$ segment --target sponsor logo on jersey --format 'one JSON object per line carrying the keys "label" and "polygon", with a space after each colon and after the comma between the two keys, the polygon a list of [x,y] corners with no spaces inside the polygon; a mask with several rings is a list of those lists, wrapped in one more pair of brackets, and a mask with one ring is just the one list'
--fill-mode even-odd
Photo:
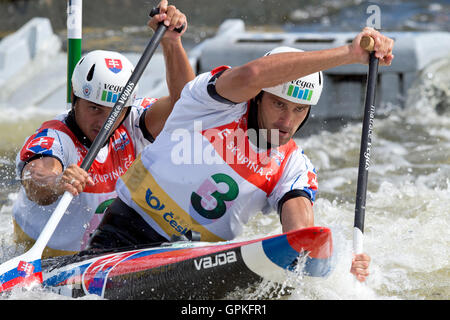
{"label": "sponsor logo on jersey", "polygon": [[122,176],[122,180],[128,189],[134,202],[140,207],[140,211],[143,216],[148,215],[168,236],[185,234],[189,229],[200,233],[202,241],[207,241],[212,242],[226,240],[212,232],[204,225],[198,221],[184,209],[161,188],[151,174],[145,167],[139,156],[133,163],[133,170],[129,170]]}
{"label": "sponsor logo on jersey", "polygon": [[119,138],[113,141],[113,144],[112,144],[115,151],[122,150],[124,150],[126,145],[130,144],[130,140],[126,132],[123,132],[122,134],[121,132]]}
{"label": "sponsor logo on jersey", "polygon": [[114,73],[119,73],[122,69],[122,63],[120,59],[111,59],[105,58],[106,65],[108,69]]}
{"label": "sponsor logo on jersey", "polygon": [[188,230],[187,226],[182,225],[185,224],[170,210],[165,209],[165,204],[158,197],[154,195],[150,188],[148,188],[146,194],[146,201],[149,207],[157,211],[163,212],[163,218],[167,225],[181,235],[185,235]]}

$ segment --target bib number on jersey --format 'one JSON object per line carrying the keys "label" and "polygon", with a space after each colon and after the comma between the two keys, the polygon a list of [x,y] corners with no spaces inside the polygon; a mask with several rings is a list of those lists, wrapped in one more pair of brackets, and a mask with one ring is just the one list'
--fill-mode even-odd
{"label": "bib number on jersey", "polygon": [[201,196],[195,192],[192,192],[191,197],[191,203],[194,209],[202,216],[208,219],[217,219],[223,216],[227,209],[225,201],[232,201],[236,199],[239,193],[239,188],[237,183],[229,176],[225,174],[220,173],[212,175],[211,177],[216,184],[224,183],[228,186],[228,190],[225,194],[216,190],[209,195],[214,198],[216,202],[216,206],[212,209],[205,209],[202,203],[202,196]]}

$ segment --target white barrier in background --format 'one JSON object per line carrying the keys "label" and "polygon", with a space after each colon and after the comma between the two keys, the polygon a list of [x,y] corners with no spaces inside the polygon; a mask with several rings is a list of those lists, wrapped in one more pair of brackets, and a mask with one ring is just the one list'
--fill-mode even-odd
{"label": "white barrier in background", "polygon": [[[57,88],[61,86],[65,82],[64,73],[66,69],[64,62],[64,55],[61,51],[62,44],[59,38],[53,32],[49,19],[36,17],[32,19],[18,30],[14,33],[2,39],[0,43],[0,103],[4,105],[14,107],[15,101],[22,104],[26,102],[27,104],[31,105],[35,104],[49,95]],[[45,75],[51,81],[39,81]],[[58,76],[59,68],[63,68],[63,73]]]}
{"label": "white barrier in background", "polygon": [[[260,57],[270,50],[278,46],[289,46],[309,51],[325,49],[336,47],[351,43],[357,32],[334,33],[314,32],[256,32],[246,31],[244,21],[240,19],[230,19],[223,22],[215,36],[205,41],[191,51],[196,53],[198,72],[205,72],[222,65],[238,66]],[[395,39],[394,53],[395,57],[391,67],[380,67],[376,98],[380,106],[378,111],[387,106],[397,106],[404,107],[404,100],[413,82],[424,68],[435,60],[450,56],[450,32],[383,32],[387,35]],[[358,119],[362,117],[367,69],[366,65],[353,64],[342,66],[324,71],[324,88],[319,104],[312,109],[312,115],[319,119]]]}
{"label": "white barrier in background", "polygon": [[[0,40],[0,108],[17,108],[27,106],[34,106],[40,109],[64,111],[66,98],[67,54],[61,50],[61,41],[53,32],[48,18],[34,18],[13,34]],[[237,66],[259,57],[274,47],[283,45],[295,47],[308,51],[336,47],[350,42],[357,33],[290,33],[250,32],[245,30],[245,22],[240,19],[229,19],[222,23],[215,36],[204,41],[189,51],[189,59],[197,73],[209,71],[218,66],[223,65]],[[386,34],[396,40],[394,50],[395,58],[391,67],[380,67],[376,98],[377,103],[381,106],[376,110],[387,113],[389,108],[383,110],[383,106],[405,106],[404,101],[413,82],[425,67],[440,58],[448,57],[450,53],[450,32],[387,32]],[[324,71],[324,89],[318,105],[312,109],[312,116],[318,119],[361,119],[367,66],[363,65],[347,65]],[[138,95],[157,98],[168,94],[165,76],[165,65],[162,53],[155,53],[140,81]],[[141,53],[124,53],[136,65]]]}

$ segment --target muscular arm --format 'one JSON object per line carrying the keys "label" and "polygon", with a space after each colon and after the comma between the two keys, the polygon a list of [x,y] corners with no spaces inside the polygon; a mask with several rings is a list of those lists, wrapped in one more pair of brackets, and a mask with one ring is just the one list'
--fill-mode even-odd
{"label": "muscular arm", "polygon": [[367,63],[368,59],[368,53],[359,46],[362,36],[369,35],[373,37],[375,41],[375,48],[377,56],[381,58],[380,65],[390,65],[393,58],[392,51],[393,41],[374,30],[366,27],[362,32],[357,35],[353,41],[352,44],[330,49],[307,52],[293,52],[281,53],[262,57],[252,61],[242,66],[229,69],[223,73],[216,83],[216,89],[219,95],[232,101],[237,103],[247,101],[257,95],[263,88],[267,88],[311,74],[315,72],[322,71],[342,65],[356,63]]}
{"label": "muscular arm", "polygon": [[[172,110],[175,103],[179,98],[182,90],[188,82],[194,79],[195,75],[181,41],[181,36],[185,31],[187,27],[187,21],[185,15],[173,6],[168,6],[167,1],[161,1],[159,6],[162,13],[157,15],[148,22],[149,26],[156,30],[157,23],[163,21],[168,28],[161,42],[165,61],[166,73],[166,80],[169,92],[169,96],[158,99],[146,113],[145,122],[147,129],[154,138],[159,134]],[[181,33],[177,33],[173,28],[179,28],[182,24],[186,25]]]}
{"label": "muscular arm", "polygon": [[176,101],[179,99],[181,92],[186,83],[194,79],[195,75],[190,64],[186,53],[181,43],[181,38],[174,39],[166,39],[162,41],[165,60],[166,72],[166,80],[169,92],[169,96],[158,99],[146,113],[145,121],[147,129],[152,135],[155,139],[164,127],[165,122],[170,114]]}
{"label": "muscular arm", "polygon": [[252,61],[242,66],[233,68],[226,70],[216,82],[216,91],[223,97],[237,103],[247,101],[255,96],[264,88],[272,87],[281,83],[293,80],[312,73],[334,67],[344,63],[348,61],[348,52],[347,47],[340,47],[338,48],[312,52],[294,52],[282,53],[266,56]]}
{"label": "muscular arm", "polygon": [[195,74],[188,59],[188,57],[182,45],[181,36],[173,40],[171,39],[164,39],[162,43],[165,60],[166,72],[166,81],[168,86],[170,101],[172,105],[179,99],[182,90],[187,83],[195,78]]}
{"label": "muscular arm", "polygon": [[286,201],[283,205],[281,213],[282,231],[286,232],[302,228],[314,226],[314,214],[312,206],[310,200],[304,197],[297,197]]}

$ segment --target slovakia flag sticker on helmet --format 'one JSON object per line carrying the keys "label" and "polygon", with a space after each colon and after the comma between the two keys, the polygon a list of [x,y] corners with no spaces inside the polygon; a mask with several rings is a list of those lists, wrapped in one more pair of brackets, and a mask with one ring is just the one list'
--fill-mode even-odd
{"label": "slovakia flag sticker on helmet", "polygon": [[109,70],[117,74],[118,73],[122,70],[122,64],[121,60],[117,59],[111,59],[105,58],[106,65]]}

